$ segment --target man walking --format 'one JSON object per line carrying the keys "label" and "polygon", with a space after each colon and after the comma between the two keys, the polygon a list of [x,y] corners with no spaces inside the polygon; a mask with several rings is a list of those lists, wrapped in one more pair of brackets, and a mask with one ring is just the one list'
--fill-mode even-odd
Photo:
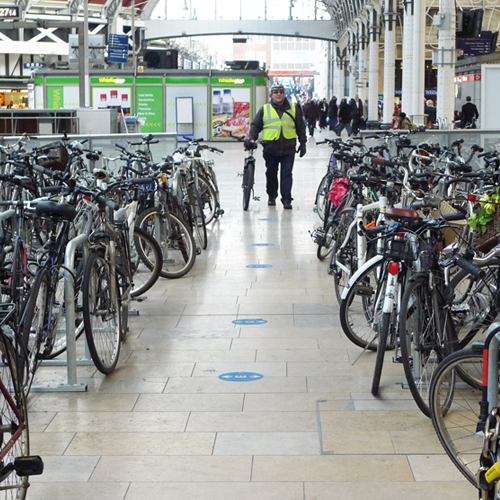
{"label": "man walking", "polygon": [[[266,189],[268,196],[268,206],[275,206],[279,186],[284,209],[292,209],[292,190],[293,178],[292,173],[298,138],[300,157],[306,155],[306,128],[300,107],[289,101],[285,97],[285,91],[282,84],[273,84],[270,91],[270,102],[262,107],[257,113],[251,124],[248,142],[257,140],[259,134],[262,130],[262,142],[264,149],[263,157],[266,163]],[[280,181],[278,185],[278,171],[281,164]]]}
{"label": "man walking", "polygon": [[479,114],[476,105],[471,102],[471,96],[466,96],[466,103],[462,107],[462,128],[476,128],[475,121],[479,118]]}

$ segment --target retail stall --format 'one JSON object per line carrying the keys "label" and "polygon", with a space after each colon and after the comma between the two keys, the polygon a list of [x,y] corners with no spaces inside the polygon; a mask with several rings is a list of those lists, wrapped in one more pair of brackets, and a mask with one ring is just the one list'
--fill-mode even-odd
{"label": "retail stall", "polygon": [[[231,134],[244,135],[248,134],[250,123],[257,110],[266,102],[268,97],[266,72],[259,70],[225,71],[191,70],[147,70],[143,73],[134,77],[130,71],[123,70],[105,71],[93,71],[90,76],[90,100],[92,109],[116,109],[120,130],[127,130],[122,124],[134,116],[140,124],[142,133],[174,132],[181,138],[183,134],[217,140],[228,140]],[[78,107],[79,99],[79,82],[78,75],[68,71],[38,71],[34,83],[35,109],[74,109]],[[192,100],[192,113],[188,122],[179,119],[175,102],[185,102],[186,97]]]}

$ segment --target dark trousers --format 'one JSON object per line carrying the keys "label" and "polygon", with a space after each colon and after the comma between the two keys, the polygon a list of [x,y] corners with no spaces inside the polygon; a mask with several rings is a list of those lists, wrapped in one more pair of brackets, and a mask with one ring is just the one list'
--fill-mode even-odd
{"label": "dark trousers", "polygon": [[307,124],[310,136],[314,136],[314,131],[316,127],[316,119],[307,119]]}
{"label": "dark trousers", "polygon": [[[283,203],[292,201],[292,190],[293,178],[292,173],[295,155],[295,153],[291,153],[286,155],[277,157],[264,153],[264,159],[266,163],[266,190],[269,198],[276,199],[278,195],[278,187],[280,187],[281,199]],[[281,164],[280,177],[280,182],[278,185],[278,171]]]}

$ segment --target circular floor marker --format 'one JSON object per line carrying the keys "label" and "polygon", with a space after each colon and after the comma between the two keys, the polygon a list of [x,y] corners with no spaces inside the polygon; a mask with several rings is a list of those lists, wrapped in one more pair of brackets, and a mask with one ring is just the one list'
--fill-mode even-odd
{"label": "circular floor marker", "polygon": [[220,374],[219,378],[226,381],[231,381],[242,382],[255,381],[263,378],[263,375],[261,374],[250,372],[229,372],[231,373]]}
{"label": "circular floor marker", "polygon": [[252,246],[274,246],[274,244],[270,243],[253,243]]}
{"label": "circular floor marker", "polygon": [[267,320],[261,319],[254,319],[248,318],[250,319],[241,319],[233,320],[232,323],[238,325],[259,325],[267,323]]}
{"label": "circular floor marker", "polygon": [[251,265],[248,265],[245,267],[250,268],[271,268],[272,266],[273,265],[263,264],[255,264]]}
{"label": "circular floor marker", "polygon": [[275,218],[260,218],[257,220],[266,221],[273,221],[277,219]]}

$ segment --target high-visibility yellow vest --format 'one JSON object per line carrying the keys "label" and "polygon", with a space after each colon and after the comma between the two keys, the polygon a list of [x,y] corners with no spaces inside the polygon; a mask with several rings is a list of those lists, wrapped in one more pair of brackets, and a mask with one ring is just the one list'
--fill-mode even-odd
{"label": "high-visibility yellow vest", "polygon": [[283,131],[283,135],[285,139],[293,139],[297,137],[295,126],[295,117],[296,109],[294,103],[290,103],[291,107],[291,116],[287,113],[283,113],[283,116],[280,118],[276,110],[269,102],[264,108],[262,139],[264,141],[275,141],[279,139],[281,131]]}

